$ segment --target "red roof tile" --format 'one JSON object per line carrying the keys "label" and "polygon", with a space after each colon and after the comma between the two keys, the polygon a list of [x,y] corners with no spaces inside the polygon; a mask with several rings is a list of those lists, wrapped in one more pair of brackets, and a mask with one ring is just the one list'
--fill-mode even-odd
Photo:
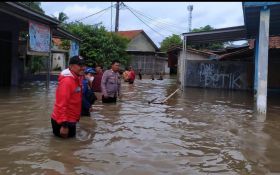
{"label": "red roof tile", "polygon": [[[280,48],[280,36],[276,36],[274,37],[270,37],[269,40],[269,48]],[[251,39],[249,40],[248,41],[250,50],[251,49],[255,48],[254,47],[254,43],[255,39]]]}
{"label": "red roof tile", "polygon": [[121,36],[125,37],[129,39],[132,39],[137,36],[142,32],[144,31],[142,30],[132,30],[130,31],[118,31],[117,34]]}
{"label": "red roof tile", "polygon": [[54,44],[54,45],[59,46],[63,43],[62,42],[60,38],[52,38],[52,40]]}

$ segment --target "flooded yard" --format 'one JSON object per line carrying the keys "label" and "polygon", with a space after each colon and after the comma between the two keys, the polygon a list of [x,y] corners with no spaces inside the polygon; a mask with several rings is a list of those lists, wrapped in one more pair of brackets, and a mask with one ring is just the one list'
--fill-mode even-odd
{"label": "flooded yard", "polygon": [[64,140],[53,136],[50,121],[50,117],[53,107],[55,92],[56,82],[52,82],[50,90],[46,91],[44,82],[37,82],[18,88],[0,89],[0,96],[0,175],[59,175],[63,174],[70,175],[74,174],[93,175],[166,175],[207,174],[275,174],[280,173],[280,94],[276,92],[269,93],[267,119],[263,122],[259,116],[254,114],[254,101],[252,92],[242,91],[230,91],[215,89],[185,88],[183,92],[178,92],[163,105],[157,104],[148,104],[148,100],[155,98],[163,99],[177,89],[176,80],[172,79],[156,80],[145,79],[137,80],[133,86],[122,82],[122,99],[115,104],[103,104],[97,101],[90,117],[82,117],[78,125],[76,138]]}

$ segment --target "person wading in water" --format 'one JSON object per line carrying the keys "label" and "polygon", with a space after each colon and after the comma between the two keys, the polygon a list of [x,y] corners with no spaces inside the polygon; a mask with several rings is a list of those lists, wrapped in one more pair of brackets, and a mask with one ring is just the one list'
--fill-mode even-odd
{"label": "person wading in water", "polygon": [[113,60],[111,64],[111,68],[110,70],[106,70],[103,74],[101,82],[102,96],[102,102],[105,103],[116,103],[116,101],[117,97],[121,97],[120,96],[121,78],[118,72],[119,72],[120,66],[120,62],[117,60]]}
{"label": "person wading in water", "polygon": [[82,80],[85,68],[85,63],[84,59],[80,56],[75,56],[70,58],[69,64],[69,68],[62,71],[59,76],[58,81],[58,85],[56,91],[56,97],[53,112],[51,116],[51,122],[54,135],[60,137],[64,138],[73,137],[76,135],[76,123],[80,120],[82,103]]}

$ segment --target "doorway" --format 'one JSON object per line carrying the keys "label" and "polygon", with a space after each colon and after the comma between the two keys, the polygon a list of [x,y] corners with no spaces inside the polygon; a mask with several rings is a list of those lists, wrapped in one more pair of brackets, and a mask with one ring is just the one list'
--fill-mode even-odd
{"label": "doorway", "polygon": [[0,31],[0,57],[1,61],[0,66],[0,86],[10,86],[11,84],[11,70],[12,44],[12,33],[7,31]]}

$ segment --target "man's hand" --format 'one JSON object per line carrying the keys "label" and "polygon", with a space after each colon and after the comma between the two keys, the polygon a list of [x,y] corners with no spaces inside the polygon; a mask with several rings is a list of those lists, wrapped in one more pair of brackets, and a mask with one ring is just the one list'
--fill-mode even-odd
{"label": "man's hand", "polygon": [[68,127],[61,126],[60,131],[60,133],[61,137],[66,138],[68,137],[69,129]]}

